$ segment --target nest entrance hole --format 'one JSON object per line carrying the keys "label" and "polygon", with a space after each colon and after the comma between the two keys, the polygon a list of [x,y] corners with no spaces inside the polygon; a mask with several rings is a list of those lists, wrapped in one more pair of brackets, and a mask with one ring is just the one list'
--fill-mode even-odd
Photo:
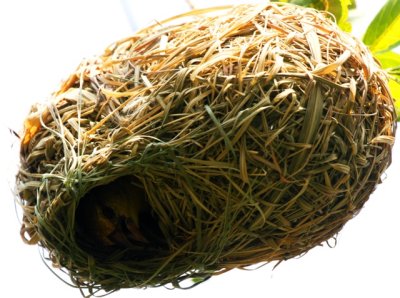
{"label": "nest entrance hole", "polygon": [[95,256],[108,256],[112,251],[129,250],[138,253],[137,257],[144,258],[143,253],[149,254],[153,249],[159,249],[165,245],[165,238],[159,226],[158,218],[153,211],[147,199],[146,193],[142,184],[139,179],[133,176],[123,176],[107,184],[98,186],[92,189],[81,198],[76,211],[75,221],[77,242],[85,251]]}

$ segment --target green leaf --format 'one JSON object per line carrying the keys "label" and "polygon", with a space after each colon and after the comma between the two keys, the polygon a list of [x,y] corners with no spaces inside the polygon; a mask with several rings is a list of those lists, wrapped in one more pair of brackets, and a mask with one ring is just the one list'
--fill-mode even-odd
{"label": "green leaf", "polygon": [[374,54],[374,56],[378,59],[381,64],[382,68],[386,69],[390,69],[400,67],[400,54],[397,53],[392,51],[385,51],[387,52],[383,52]]}
{"label": "green leaf", "polygon": [[356,0],[352,0],[349,2],[351,2],[349,6],[350,11],[352,9],[356,9],[357,7]]}
{"label": "green leaf", "polygon": [[400,0],[388,0],[386,3],[378,13],[370,24],[364,36],[363,41],[366,45],[368,45],[372,52],[376,52],[388,50],[393,48],[400,44],[399,31],[400,33]]}

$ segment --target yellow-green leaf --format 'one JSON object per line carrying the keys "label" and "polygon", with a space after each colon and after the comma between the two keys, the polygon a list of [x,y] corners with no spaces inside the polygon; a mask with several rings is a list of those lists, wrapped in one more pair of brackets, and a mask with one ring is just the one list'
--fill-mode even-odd
{"label": "yellow-green leaf", "polygon": [[392,79],[389,82],[389,86],[392,96],[395,100],[395,107],[397,115],[397,121],[400,121],[400,83]]}
{"label": "yellow-green leaf", "polygon": [[382,67],[387,70],[390,76],[389,84],[389,88],[391,92],[392,96],[395,100],[395,105],[397,116],[397,120],[400,121],[400,63],[400,54],[392,51],[387,51],[385,52],[376,53],[375,56],[380,62]]}
{"label": "yellow-green leaf", "polygon": [[363,39],[364,43],[370,47],[371,51],[376,52],[388,50],[393,48],[400,44],[400,0],[388,0],[386,3],[378,13],[368,27]]}
{"label": "yellow-green leaf", "polygon": [[[273,2],[286,2],[302,6],[314,8],[319,10],[323,10],[331,12],[335,17],[338,24],[341,29],[347,31],[351,31],[351,24],[348,20],[348,14],[349,6],[352,4],[352,0],[276,0]],[[354,4],[356,0],[353,0]]]}
{"label": "yellow-green leaf", "polygon": [[400,54],[397,53],[392,51],[387,51],[385,52],[377,53],[374,55],[379,61],[384,69],[390,69],[398,67],[400,67]]}
{"label": "yellow-green leaf", "polygon": [[336,16],[339,27],[345,31],[350,32],[352,28],[351,24],[348,20],[348,15],[349,7],[351,4],[351,0],[335,0],[333,1],[327,1],[329,4],[328,11],[332,12],[332,13]]}

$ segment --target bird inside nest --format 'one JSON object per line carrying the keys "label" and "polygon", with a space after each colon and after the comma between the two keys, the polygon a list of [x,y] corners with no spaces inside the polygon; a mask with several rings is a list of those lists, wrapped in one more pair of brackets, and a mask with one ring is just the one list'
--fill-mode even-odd
{"label": "bird inside nest", "polygon": [[127,249],[125,248],[151,247],[155,248],[164,244],[164,238],[158,224],[157,218],[152,212],[150,205],[147,201],[144,189],[140,187],[138,181],[135,177],[127,176],[118,179],[106,185],[96,187],[89,191],[81,200],[76,212],[77,233],[83,241],[100,250],[106,250],[118,248]]}

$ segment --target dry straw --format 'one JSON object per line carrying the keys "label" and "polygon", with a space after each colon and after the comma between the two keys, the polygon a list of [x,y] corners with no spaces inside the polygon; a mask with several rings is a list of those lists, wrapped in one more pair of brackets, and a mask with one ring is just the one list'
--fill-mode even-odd
{"label": "dry straw", "polygon": [[[287,260],[303,253],[336,235],[346,222],[357,214],[377,185],[384,170],[390,165],[396,125],[392,98],[389,92],[386,76],[365,46],[348,34],[341,32],[330,17],[315,10],[284,4],[266,4],[262,6],[247,5],[195,11],[156,24],[110,46],[102,56],[83,62],[54,95],[50,103],[34,106],[25,123],[25,131],[21,146],[21,162],[17,183],[20,200],[24,213],[21,234],[26,242],[44,247],[53,265],[67,272],[75,285],[93,295],[99,290],[112,291],[122,288],[158,286],[170,283],[178,288],[185,279],[192,278],[195,283],[234,268],[242,268],[255,263]],[[98,243],[87,235],[86,216],[96,208],[98,193],[113,193],[113,189],[122,189],[131,196],[141,196],[148,206],[141,228],[149,241]],[[99,235],[107,232],[100,226],[91,230]]]}

